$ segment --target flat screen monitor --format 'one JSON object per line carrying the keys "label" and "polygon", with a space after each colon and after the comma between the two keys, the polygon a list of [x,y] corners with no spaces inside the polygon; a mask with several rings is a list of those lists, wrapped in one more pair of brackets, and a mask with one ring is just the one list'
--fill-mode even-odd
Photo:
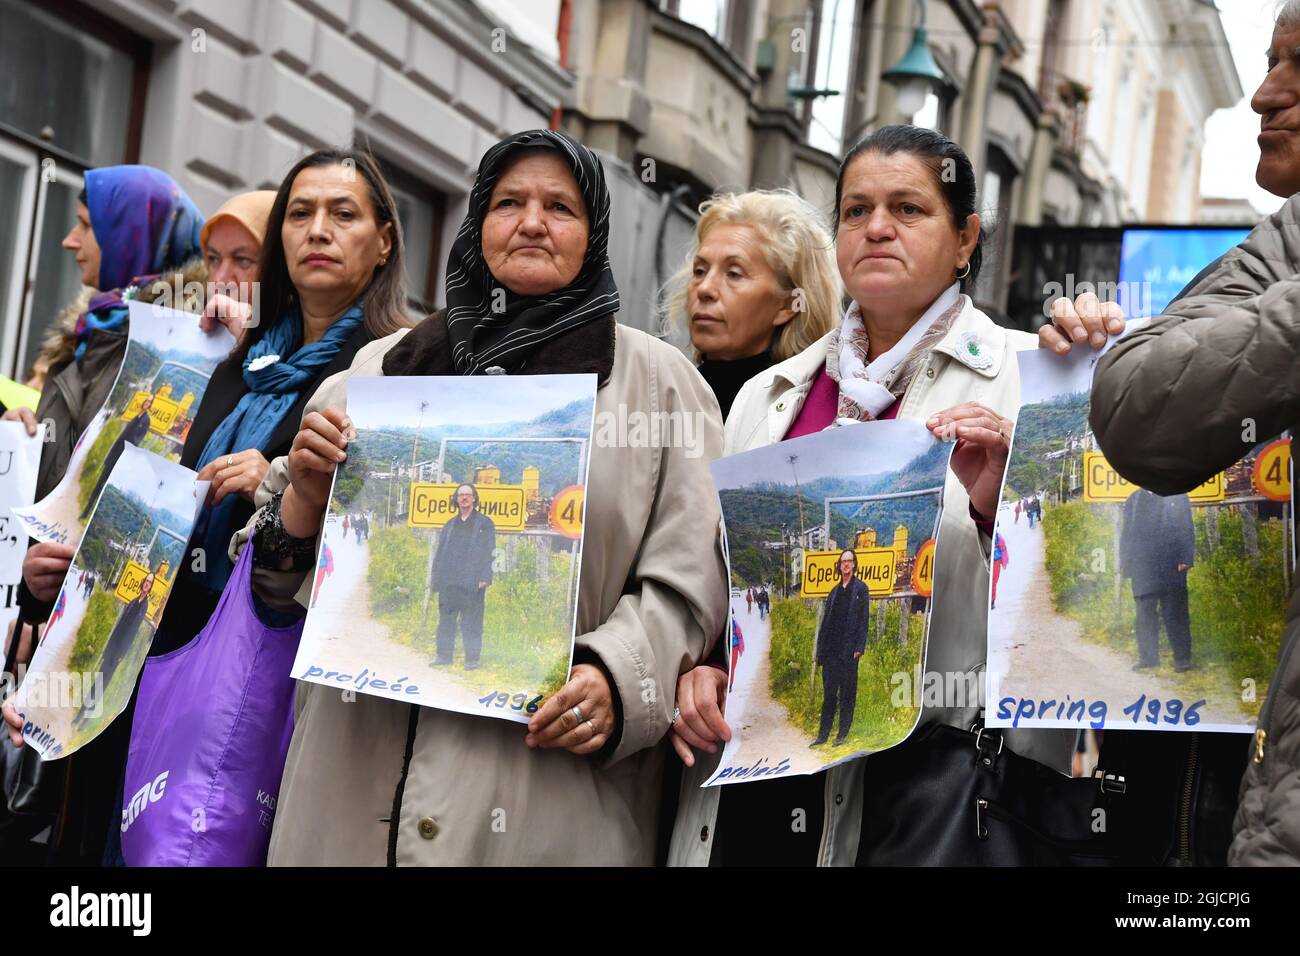
{"label": "flat screen monitor", "polygon": [[1115,298],[1130,318],[1161,314],[1172,299],[1204,268],[1244,239],[1250,230],[1237,228],[1167,228],[1163,229],[1125,229],[1122,239],[1118,294]]}

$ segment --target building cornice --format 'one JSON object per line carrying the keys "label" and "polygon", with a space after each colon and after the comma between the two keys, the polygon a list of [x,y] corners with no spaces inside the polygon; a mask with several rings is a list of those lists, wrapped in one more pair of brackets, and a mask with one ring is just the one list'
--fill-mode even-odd
{"label": "building cornice", "polygon": [[[395,0],[396,4],[496,78],[532,107],[547,114],[557,107],[569,102],[576,80],[572,73],[536,50],[509,30],[509,23],[497,23],[475,4],[456,0]],[[466,41],[469,37],[489,37],[495,28],[506,29],[509,39],[503,52],[484,55],[485,43]]]}
{"label": "building cornice", "polygon": [[701,28],[664,13],[654,7],[651,11],[651,29],[693,48],[702,55],[750,99],[758,84],[758,77],[749,71],[734,54]]}
{"label": "building cornice", "polygon": [[1035,92],[1018,72],[1002,68],[999,74],[996,86],[997,91],[1005,94],[1016,103],[1029,123],[1033,126],[1037,124],[1039,115],[1044,111],[1044,106]]}

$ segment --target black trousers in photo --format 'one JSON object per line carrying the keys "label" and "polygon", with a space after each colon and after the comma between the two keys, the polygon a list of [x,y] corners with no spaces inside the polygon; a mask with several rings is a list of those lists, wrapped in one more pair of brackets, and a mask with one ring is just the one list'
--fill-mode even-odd
{"label": "black trousers in photo", "polygon": [[823,702],[820,721],[819,739],[828,739],[833,724],[837,706],[839,713],[839,738],[846,736],[852,724],[854,716],[858,678],[858,661],[851,659],[846,662],[822,664],[823,684]]}
{"label": "black trousers in photo", "polygon": [[1136,635],[1138,647],[1139,663],[1152,666],[1159,664],[1159,638],[1160,620],[1164,622],[1165,633],[1177,665],[1190,663],[1191,650],[1190,620],[1187,588],[1185,583],[1181,586],[1135,598],[1136,610]]}
{"label": "black trousers in photo", "polygon": [[448,663],[453,656],[458,621],[463,644],[465,664],[477,664],[481,650],[485,595],[486,589],[447,588],[439,592],[439,616],[436,636],[437,658]]}

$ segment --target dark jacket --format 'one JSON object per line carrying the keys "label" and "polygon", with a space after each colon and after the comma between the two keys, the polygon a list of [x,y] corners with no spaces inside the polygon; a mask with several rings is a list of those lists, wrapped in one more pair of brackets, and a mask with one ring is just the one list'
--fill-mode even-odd
{"label": "dark jacket", "polygon": [[[864,653],[867,640],[870,599],[869,588],[860,579],[853,577],[846,588],[837,582],[826,600],[817,639],[816,654],[816,663],[833,665],[851,662],[853,653]],[[833,622],[838,619],[843,601],[849,601],[846,627],[835,627]]]}
{"label": "dark jacket", "polygon": [[[434,586],[438,590],[457,588],[470,591],[477,590],[480,582],[492,583],[493,554],[496,546],[496,535],[494,522],[476,509],[464,520],[470,527],[462,528],[458,513],[439,531],[438,544],[433,571]],[[460,532],[469,532],[464,537]]]}
{"label": "dark jacket", "polygon": [[[1108,460],[1125,477],[1160,494],[1184,493],[1239,460],[1249,448],[1244,429],[1253,424],[1255,441],[1264,441],[1300,422],[1300,381],[1295,371],[1300,352],[1300,281],[1300,197],[1292,197],[1280,210],[1260,223],[1240,245],[1226,254],[1158,318],[1121,339],[1097,364],[1089,419]],[[1300,650],[1300,591],[1292,590],[1276,671],[1261,711],[1255,740],[1237,743],[1243,758],[1249,752],[1228,863],[1272,865],[1300,863]]]}
{"label": "dark jacket", "polygon": [[1120,543],[1120,572],[1131,580],[1134,598],[1186,587],[1187,572],[1177,570],[1180,564],[1189,567],[1194,563],[1195,543],[1190,503],[1186,495],[1162,497],[1140,489],[1130,496],[1123,507]]}

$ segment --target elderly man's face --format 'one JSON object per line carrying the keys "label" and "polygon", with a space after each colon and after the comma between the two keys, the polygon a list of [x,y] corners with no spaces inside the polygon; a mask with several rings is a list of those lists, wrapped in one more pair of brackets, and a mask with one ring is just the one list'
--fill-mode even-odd
{"label": "elderly man's face", "polygon": [[1277,27],[1274,32],[1268,54],[1270,70],[1251,100],[1252,109],[1261,115],[1261,132],[1258,141],[1261,152],[1256,177],[1259,186],[1284,199],[1300,191],[1300,27]]}

